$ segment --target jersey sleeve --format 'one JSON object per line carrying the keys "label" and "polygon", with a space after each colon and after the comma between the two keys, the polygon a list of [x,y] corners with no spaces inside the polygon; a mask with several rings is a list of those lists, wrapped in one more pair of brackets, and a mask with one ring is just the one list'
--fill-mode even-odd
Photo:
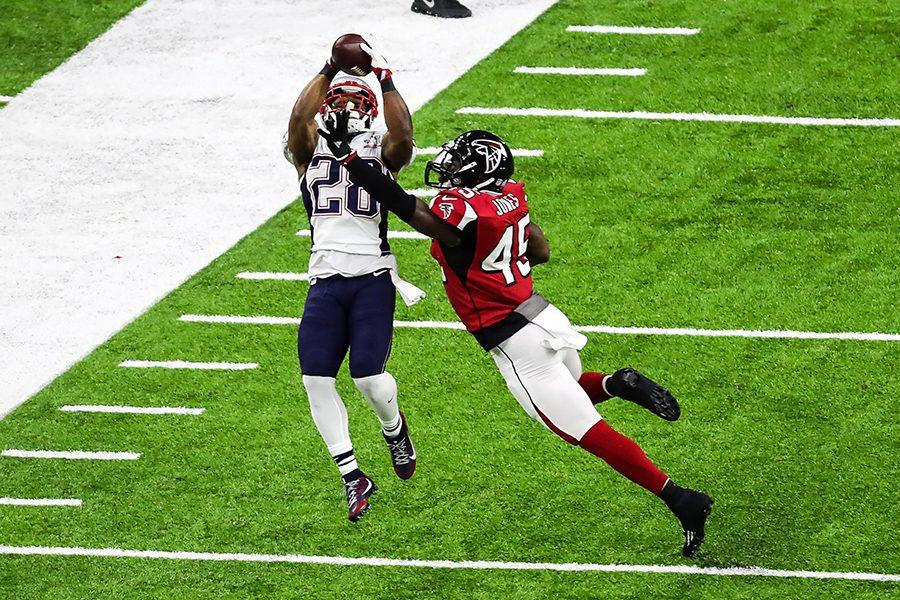
{"label": "jersey sleeve", "polygon": [[470,223],[477,219],[477,214],[473,207],[465,199],[453,194],[443,192],[432,200],[430,207],[432,212],[461,231]]}

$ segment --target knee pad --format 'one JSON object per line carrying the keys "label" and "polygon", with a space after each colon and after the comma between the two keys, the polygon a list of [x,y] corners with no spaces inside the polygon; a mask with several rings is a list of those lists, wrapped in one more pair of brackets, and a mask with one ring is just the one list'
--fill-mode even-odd
{"label": "knee pad", "polygon": [[396,396],[397,390],[397,386],[396,381],[391,374],[386,371],[380,374],[366,377],[353,378],[354,383],[361,393],[371,402],[386,403]]}

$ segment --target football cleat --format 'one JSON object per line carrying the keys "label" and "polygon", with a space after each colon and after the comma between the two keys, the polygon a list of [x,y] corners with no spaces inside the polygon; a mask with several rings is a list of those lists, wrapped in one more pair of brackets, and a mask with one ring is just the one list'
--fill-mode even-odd
{"label": "football cleat", "polygon": [[686,557],[693,557],[699,549],[705,538],[705,524],[714,503],[713,499],[706,494],[689,488],[681,488],[679,497],[668,506],[678,519],[682,527],[685,539],[681,554]]}
{"label": "football cleat", "polygon": [[414,12],[442,18],[464,18],[471,17],[472,13],[469,9],[456,0],[414,0],[411,9]]}
{"label": "football cleat", "polygon": [[623,368],[615,372],[608,381],[607,387],[610,392],[617,396],[640,405],[659,417],[668,421],[675,421],[679,419],[681,412],[678,402],[669,391],[632,368]]}
{"label": "football cleat", "polygon": [[416,453],[410,437],[406,420],[404,415],[401,410],[400,414],[401,420],[401,428],[397,436],[392,437],[384,436],[390,453],[394,470],[398,477],[404,480],[411,478],[415,470],[416,464]]}
{"label": "football cleat", "polygon": [[356,522],[370,509],[370,504],[369,499],[378,489],[373,480],[364,474],[358,478],[344,484],[346,498],[348,505],[348,519],[352,522]]}

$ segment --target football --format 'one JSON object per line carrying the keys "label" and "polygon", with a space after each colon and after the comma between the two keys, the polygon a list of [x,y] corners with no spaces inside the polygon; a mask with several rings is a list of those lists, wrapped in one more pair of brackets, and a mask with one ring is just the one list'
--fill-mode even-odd
{"label": "football", "polygon": [[366,43],[365,39],[357,34],[349,33],[341,36],[335,41],[332,47],[332,59],[336,66],[346,73],[357,76],[366,76],[371,70],[371,56],[360,47],[361,44]]}

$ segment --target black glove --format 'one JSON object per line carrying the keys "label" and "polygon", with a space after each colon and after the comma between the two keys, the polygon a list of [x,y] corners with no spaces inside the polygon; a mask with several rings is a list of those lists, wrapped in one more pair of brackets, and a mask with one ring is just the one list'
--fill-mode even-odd
{"label": "black glove", "polygon": [[322,119],[322,127],[318,129],[318,133],[326,140],[327,145],[339,162],[344,163],[352,159],[356,155],[350,146],[350,142],[355,136],[349,133],[348,127],[350,115],[348,110],[328,112]]}

